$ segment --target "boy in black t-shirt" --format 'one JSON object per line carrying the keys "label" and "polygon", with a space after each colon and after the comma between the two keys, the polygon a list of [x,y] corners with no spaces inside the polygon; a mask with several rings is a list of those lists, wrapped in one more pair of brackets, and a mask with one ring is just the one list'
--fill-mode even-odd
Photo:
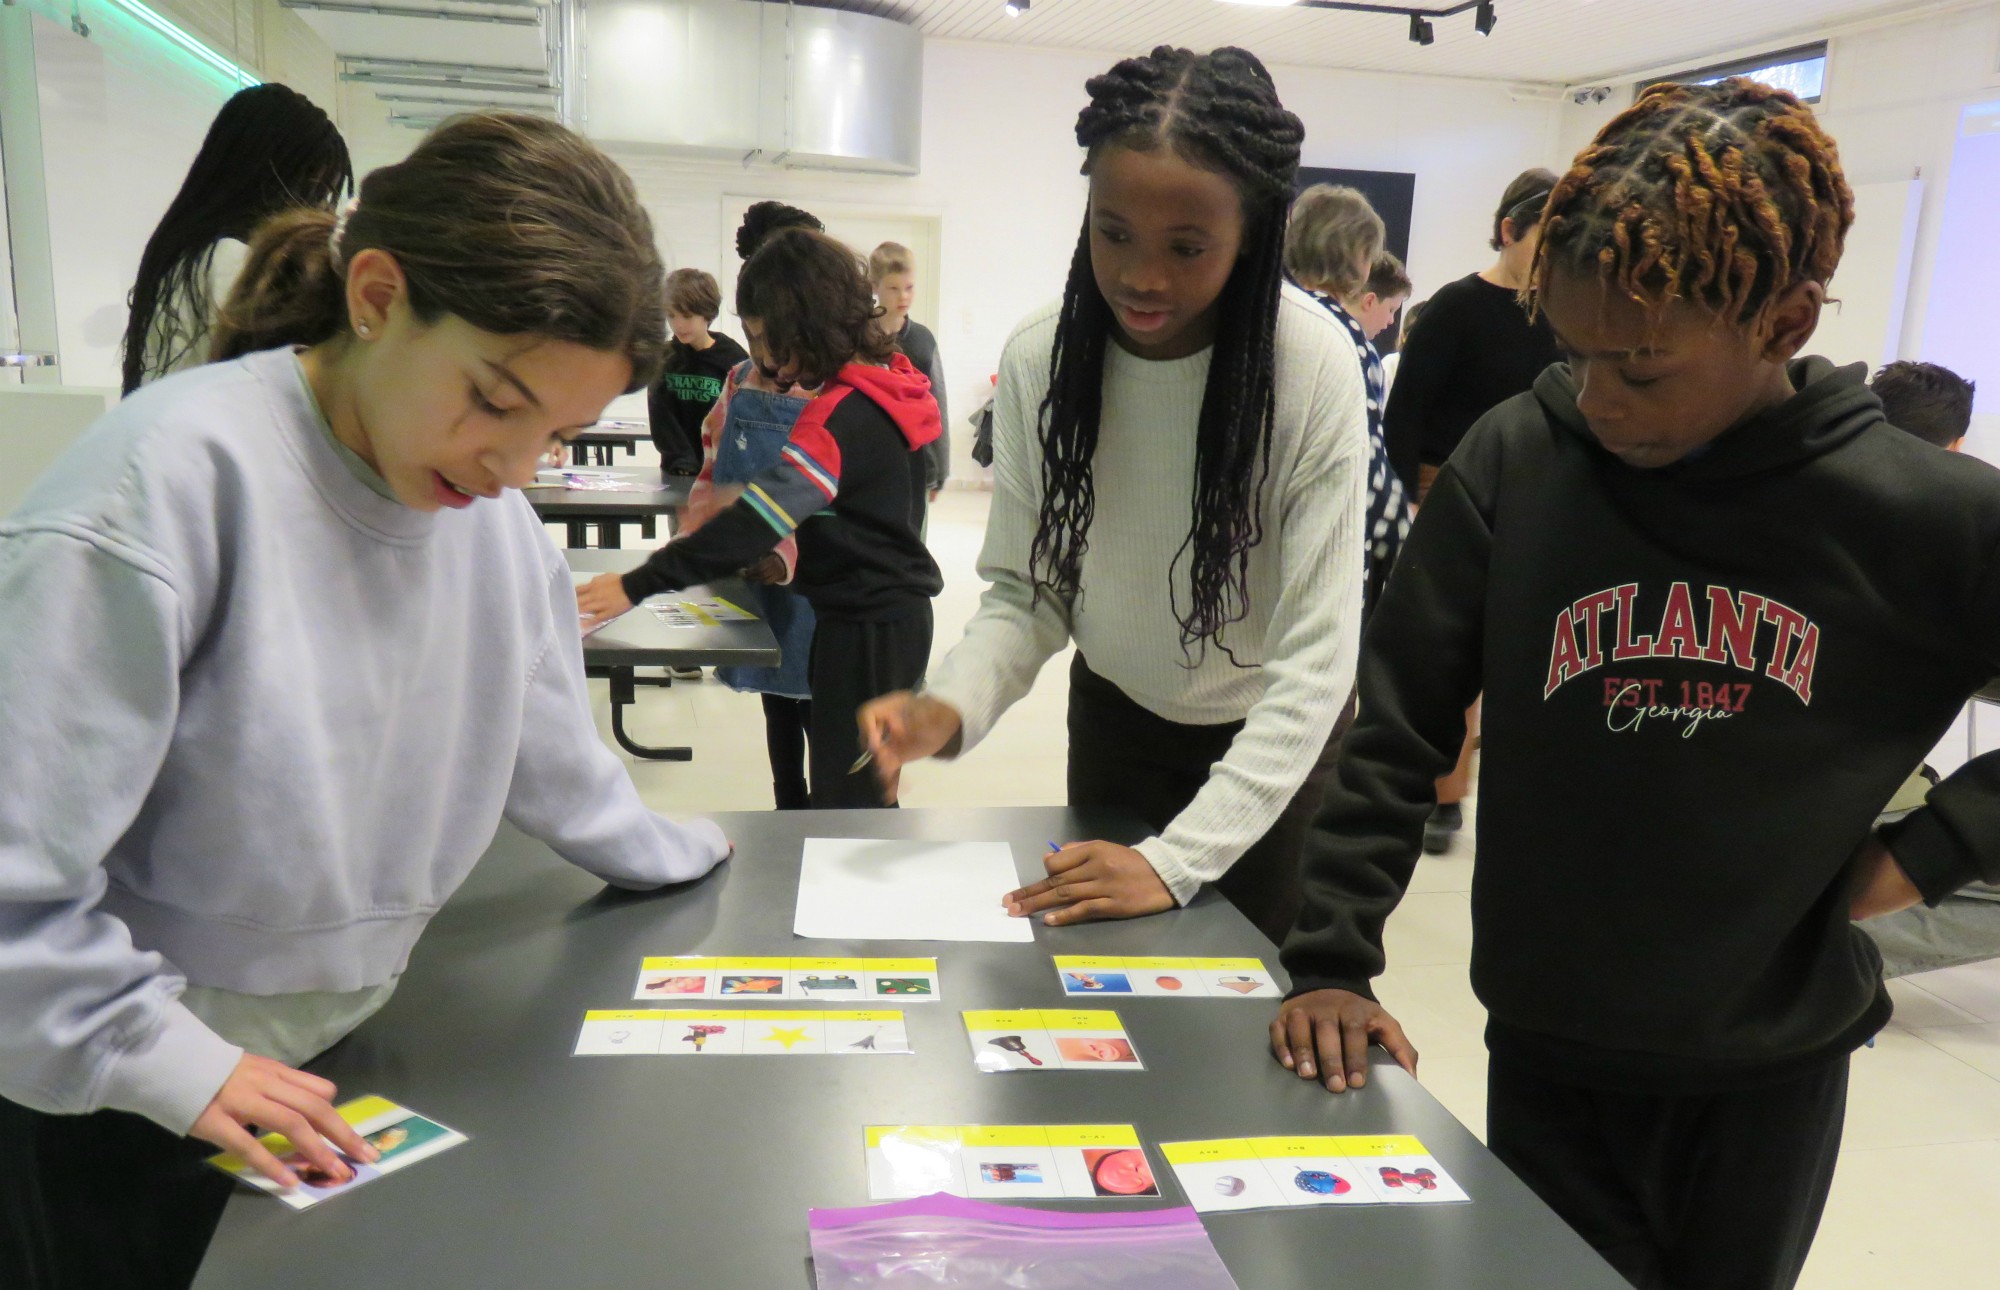
{"label": "boy in black t-shirt", "polygon": [[719,285],[712,275],[699,269],[681,268],[669,275],[667,282],[669,322],[673,337],[661,376],[647,392],[651,435],[660,455],[663,475],[695,476],[702,464],[701,424],[720,396],[726,375],[749,357],[741,345],[729,336],[709,330],[721,307]]}

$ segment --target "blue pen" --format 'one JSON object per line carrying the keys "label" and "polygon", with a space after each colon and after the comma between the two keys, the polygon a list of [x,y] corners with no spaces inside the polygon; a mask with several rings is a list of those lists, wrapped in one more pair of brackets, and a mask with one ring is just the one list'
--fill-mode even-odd
{"label": "blue pen", "polygon": [[1051,855],[1059,852],[1064,848],[1052,840],[1047,843]]}

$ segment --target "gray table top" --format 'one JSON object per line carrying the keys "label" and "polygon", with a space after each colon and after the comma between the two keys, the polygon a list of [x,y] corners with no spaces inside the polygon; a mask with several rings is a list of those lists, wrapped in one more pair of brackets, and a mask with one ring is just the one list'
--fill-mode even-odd
{"label": "gray table top", "polygon": [[[738,848],[734,860],[697,885],[644,896],[615,892],[508,829],[430,928],[390,1005],[311,1068],[338,1083],[343,1097],[378,1092],[469,1134],[470,1143],[303,1214],[245,1190],[231,1200],[197,1285],[202,1290],[262,1287],[729,1288],[788,1290],[809,1286],[807,1208],[867,1204],[862,1128],[877,1123],[1135,1123],[1146,1142],[1263,1134],[1414,1132],[1473,1197],[1471,1205],[1293,1210],[1209,1215],[1207,1229],[1243,1290],[1320,1290],[1333,1285],[1617,1290],[1625,1284],[1413,1080],[1379,1065],[1367,1089],[1335,1097],[1279,1069],[1264,1046],[1271,1005],[1254,1001],[1122,999],[1116,1004],[1149,1067],[1143,1074],[978,1074],[958,1015],[962,1008],[1061,1006],[1051,953],[1275,954],[1247,922],[1210,890],[1182,911],[1125,923],[1037,930],[1035,945],[800,941],[790,935],[802,838],[829,835],[1009,840],[1022,876],[1033,875],[1045,839],[1130,834],[1057,808],[759,813],[717,817]],[[570,1055],[586,1009],[627,1007],[642,957],[678,954],[936,955],[942,972],[942,1001],[905,1006],[915,1056],[688,1059]],[[1156,1151],[1162,1200],[1046,1203],[1060,1208],[1146,1208],[1185,1200]]]}
{"label": "gray table top", "polygon": [[[696,667],[724,665],[777,666],[782,659],[781,649],[767,621],[726,623],[713,627],[669,627],[642,605],[583,639],[586,668],[647,666]],[[649,553],[646,549],[571,549],[563,552],[572,570],[579,573],[626,572],[641,563]],[[689,588],[663,600],[718,596],[756,613],[756,605],[747,586],[735,578]]]}
{"label": "gray table top", "polygon": [[623,445],[647,440],[651,436],[647,427],[624,423],[601,423],[573,437],[571,443],[613,443]]}
{"label": "gray table top", "polygon": [[[614,492],[601,490],[535,487],[526,490],[527,497],[536,513],[544,519],[592,519],[639,518],[664,514],[685,505],[694,481],[686,477],[663,477],[658,469],[647,467],[611,469],[609,473],[639,483],[660,486],[652,492]],[[605,468],[575,467],[579,469],[605,470]]]}

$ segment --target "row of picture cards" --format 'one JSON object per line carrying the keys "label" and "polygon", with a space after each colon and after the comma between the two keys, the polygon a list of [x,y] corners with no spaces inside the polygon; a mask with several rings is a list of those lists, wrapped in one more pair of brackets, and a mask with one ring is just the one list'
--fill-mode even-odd
{"label": "row of picture cards", "polygon": [[925,1002],[940,998],[940,982],[936,958],[846,958],[716,957],[681,956],[644,958],[633,998],[643,1000],[666,998],[724,1000],[769,999],[800,1001],[859,1002],[877,1000]]}
{"label": "row of picture cards", "polygon": [[1138,997],[1276,998],[1280,992],[1269,970],[1256,958],[1212,958],[1055,956],[1054,962],[1064,993],[1072,997],[1100,995],[1127,995]]}
{"label": "row of picture cards", "polygon": [[1454,1203],[1470,1199],[1414,1136],[1391,1135],[1374,1137],[1346,1136],[1273,1137],[1164,1143],[1159,1146],[1191,1204],[1200,1213],[1295,1206]]}
{"label": "row of picture cards", "polygon": [[1031,1070],[1141,1071],[1145,1068],[1117,1013],[1109,1010],[1051,1010],[968,1010],[962,1014],[977,1069],[989,1073]]}
{"label": "row of picture cards", "polygon": [[586,1012],[574,1055],[692,1055],[696,1056],[908,1054],[912,1052],[902,1011],[674,1010],[604,1010]]}
{"label": "row of picture cards", "polygon": [[468,1141],[465,1135],[378,1096],[364,1096],[343,1104],[335,1109],[380,1155],[374,1163],[363,1163],[336,1152],[351,1172],[342,1180],[307,1161],[288,1139],[277,1133],[264,1134],[259,1141],[300,1179],[299,1185],[288,1189],[261,1174],[235,1153],[223,1153],[209,1158],[208,1163],[243,1182],[270,1193],[294,1210],[303,1210]]}
{"label": "row of picture cards", "polygon": [[1135,1127],[1129,1125],[965,1126],[869,1126],[865,1138],[870,1198],[880,1200],[915,1198],[941,1192],[956,1196],[991,1199],[1036,1198],[1092,1199],[1159,1196],[1159,1188]]}

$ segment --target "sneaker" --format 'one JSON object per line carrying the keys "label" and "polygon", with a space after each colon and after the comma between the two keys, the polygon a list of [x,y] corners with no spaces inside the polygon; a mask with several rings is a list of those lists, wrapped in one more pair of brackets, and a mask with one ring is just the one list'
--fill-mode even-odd
{"label": "sneaker", "polygon": [[1462,807],[1457,803],[1436,805],[1424,825],[1423,850],[1428,855],[1443,855],[1450,849],[1453,837],[1463,826]]}
{"label": "sneaker", "polygon": [[676,681],[699,681],[703,679],[703,669],[699,667],[674,667],[667,669],[669,676]]}

